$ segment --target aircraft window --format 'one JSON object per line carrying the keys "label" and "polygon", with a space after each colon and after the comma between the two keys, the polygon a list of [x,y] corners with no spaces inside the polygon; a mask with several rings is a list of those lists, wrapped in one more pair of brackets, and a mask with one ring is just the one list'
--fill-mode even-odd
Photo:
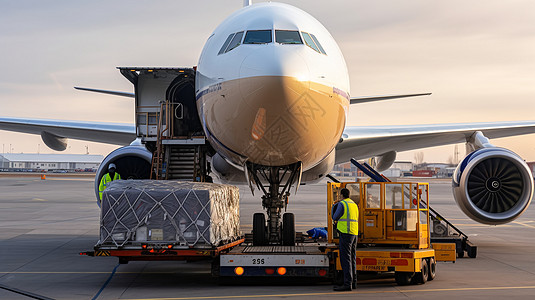
{"label": "aircraft window", "polygon": [[245,32],[241,31],[237,33],[236,33],[234,37],[232,39],[225,52],[228,52],[239,46],[241,43],[242,38]]}
{"label": "aircraft window", "polygon": [[271,43],[272,41],[272,31],[270,30],[254,30],[250,31],[247,31],[247,32],[245,36],[243,44],[258,44]]}
{"label": "aircraft window", "polygon": [[315,36],[316,35],[310,34],[314,41],[316,45],[317,45],[321,52],[322,53],[326,55],[326,52],[325,51]]}
{"label": "aircraft window", "polygon": [[276,41],[277,43],[286,44],[303,44],[303,43],[300,36],[298,31],[277,30],[275,32],[276,37]]}
{"label": "aircraft window", "polygon": [[236,33],[233,33],[229,35],[221,48],[218,54],[218,55],[224,53],[228,45],[232,39],[235,34]]}
{"label": "aircraft window", "polygon": [[302,32],[303,38],[305,41],[306,45],[318,52],[321,52],[314,42],[312,38],[308,33],[304,32]]}

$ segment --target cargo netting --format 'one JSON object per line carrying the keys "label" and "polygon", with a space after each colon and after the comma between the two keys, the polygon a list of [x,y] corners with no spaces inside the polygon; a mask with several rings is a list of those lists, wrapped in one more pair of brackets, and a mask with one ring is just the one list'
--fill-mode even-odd
{"label": "cargo netting", "polygon": [[171,243],[177,247],[213,247],[225,242],[237,239],[240,235],[239,226],[239,189],[235,186],[219,184],[155,180],[119,180],[111,182],[103,194],[101,209],[99,246],[127,247],[131,245],[152,244],[167,244]]}

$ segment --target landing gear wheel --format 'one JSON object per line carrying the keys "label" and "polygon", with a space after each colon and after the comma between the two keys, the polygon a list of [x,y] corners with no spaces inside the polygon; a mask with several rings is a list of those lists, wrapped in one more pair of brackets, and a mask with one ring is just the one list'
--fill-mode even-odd
{"label": "landing gear wheel", "polygon": [[285,246],[295,246],[296,239],[295,228],[295,218],[293,213],[286,213],[283,215],[282,234],[282,245]]}
{"label": "landing gear wheel", "polygon": [[411,279],[412,279],[415,273],[413,272],[402,272],[396,271],[395,274],[395,280],[398,285],[403,286],[408,285],[411,283]]}
{"label": "landing gear wheel", "polygon": [[436,276],[436,262],[434,257],[432,257],[427,260],[429,272],[428,273],[427,279],[428,281],[432,281]]}
{"label": "landing gear wheel", "polygon": [[265,245],[266,233],[266,228],[265,215],[262,213],[255,213],[253,216],[253,245],[256,246],[260,246]]}
{"label": "landing gear wheel", "polygon": [[421,262],[421,272],[417,272],[410,282],[413,284],[425,284],[429,275],[429,267],[426,259],[422,259]]}

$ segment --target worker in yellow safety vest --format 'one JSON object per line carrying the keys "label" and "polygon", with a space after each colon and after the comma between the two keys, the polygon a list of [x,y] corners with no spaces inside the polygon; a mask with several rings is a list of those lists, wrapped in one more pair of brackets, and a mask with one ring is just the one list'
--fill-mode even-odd
{"label": "worker in yellow safety vest", "polygon": [[344,282],[342,286],[335,286],[334,291],[350,291],[356,288],[357,275],[356,270],[356,254],[358,231],[358,222],[359,212],[357,204],[353,200],[349,198],[350,194],[349,189],[343,188],[340,193],[342,196],[343,200],[337,202],[333,205],[332,212],[332,217],[333,221],[337,221],[336,227],[340,234],[339,241],[340,261],[344,276]]}
{"label": "worker in yellow safety vest", "polygon": [[120,180],[121,176],[116,171],[116,166],[114,163],[110,163],[108,167],[108,173],[105,174],[102,178],[100,182],[99,189],[99,197],[101,202],[102,200],[102,196],[103,192],[107,187],[110,182],[114,180]]}

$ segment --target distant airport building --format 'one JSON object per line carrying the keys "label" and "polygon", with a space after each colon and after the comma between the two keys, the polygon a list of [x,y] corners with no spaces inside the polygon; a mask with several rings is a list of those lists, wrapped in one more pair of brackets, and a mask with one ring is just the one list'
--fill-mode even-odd
{"label": "distant airport building", "polygon": [[75,154],[37,154],[15,153],[7,153],[3,154],[0,154],[0,164],[2,171],[53,171],[57,170],[74,171],[92,171],[97,169],[104,157],[101,155]]}

